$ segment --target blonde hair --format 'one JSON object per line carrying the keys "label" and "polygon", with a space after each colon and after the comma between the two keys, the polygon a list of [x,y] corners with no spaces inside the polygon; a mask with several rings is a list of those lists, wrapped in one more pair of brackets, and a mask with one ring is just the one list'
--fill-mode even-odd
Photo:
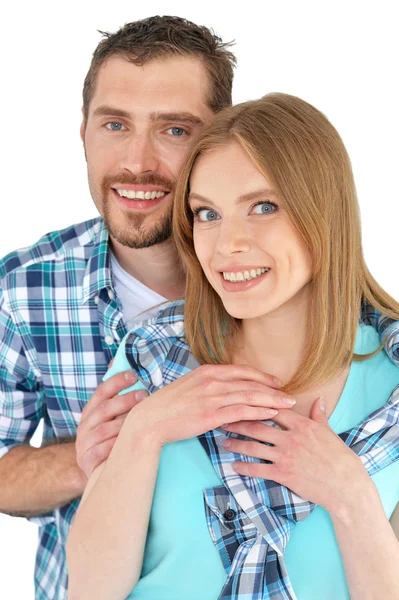
{"label": "blonde hair", "polygon": [[193,241],[193,218],[188,204],[189,180],[194,163],[202,155],[214,149],[236,142],[245,150],[255,165],[270,183],[285,209],[310,251],[313,265],[310,286],[309,334],[302,363],[293,377],[284,389],[289,392],[305,389],[327,381],[354,359],[361,360],[372,355],[359,356],[353,354],[362,298],[385,315],[399,321],[399,304],[382,289],[370,274],[363,258],[359,210],[350,160],[339,134],[323,114],[305,101],[291,95],[272,93],[258,100],[240,104],[220,112],[194,146],[177,184],[174,206],[173,229],[177,246],[187,272],[185,312],[185,335],[192,352],[200,363],[223,364],[231,362],[230,345],[240,327],[240,321],[231,317],[224,308],[222,302],[205,277],[195,253]]}

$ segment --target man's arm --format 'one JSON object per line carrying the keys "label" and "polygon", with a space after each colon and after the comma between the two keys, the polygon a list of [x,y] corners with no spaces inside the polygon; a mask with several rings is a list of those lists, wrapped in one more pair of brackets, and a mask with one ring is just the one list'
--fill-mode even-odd
{"label": "man's arm", "polygon": [[77,464],[76,459],[75,441],[64,443],[60,443],[40,448],[23,445],[12,448],[0,461],[0,512],[19,517],[31,517],[50,512],[55,509],[82,495],[87,479]]}
{"label": "man's arm", "polygon": [[[27,351],[18,327],[11,315],[0,288],[0,511],[10,515],[29,517],[42,515],[81,496],[87,481],[86,475],[78,465],[76,457],[76,444],[74,439],[56,440],[50,445],[39,448],[30,447],[29,442],[42,417],[44,393],[39,368],[34,364],[33,349]],[[89,460],[91,469],[107,457],[125,418],[115,419],[124,415],[136,404],[135,393],[130,393],[123,397],[111,398],[133,383],[132,377],[125,379],[124,374],[119,374],[113,380],[101,385],[88,404],[88,420],[83,419],[83,426],[78,431],[78,441],[85,457]],[[90,415],[92,406],[97,409]]]}
{"label": "man's arm", "polygon": [[29,442],[43,415],[43,403],[44,393],[39,370],[33,363],[32,356],[28,357],[29,349],[25,347],[22,335],[9,310],[1,289],[0,290],[0,512],[21,516],[35,516],[48,512],[82,494],[87,479],[76,464],[75,441],[38,448],[30,447]]}

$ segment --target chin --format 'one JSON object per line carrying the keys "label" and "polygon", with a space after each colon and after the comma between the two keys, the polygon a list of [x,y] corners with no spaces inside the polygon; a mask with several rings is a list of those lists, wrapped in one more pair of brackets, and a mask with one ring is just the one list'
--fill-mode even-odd
{"label": "chin", "polygon": [[242,320],[252,319],[262,317],[272,313],[280,307],[281,303],[275,298],[273,299],[269,297],[266,302],[264,296],[256,300],[247,298],[245,301],[225,301],[222,299],[225,310],[231,317]]}

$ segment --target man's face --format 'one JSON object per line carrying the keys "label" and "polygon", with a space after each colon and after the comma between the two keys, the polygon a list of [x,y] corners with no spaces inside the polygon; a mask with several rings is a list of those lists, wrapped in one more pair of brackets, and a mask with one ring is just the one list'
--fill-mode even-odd
{"label": "man's face", "polygon": [[175,182],[191,147],[204,125],[212,119],[213,113],[206,103],[209,86],[209,79],[204,66],[199,60],[189,57],[174,57],[151,61],[143,66],[137,66],[116,55],[110,57],[102,66],[97,76],[95,91],[89,107],[87,122],[83,121],[81,131],[85,149],[90,190],[98,210],[105,222],[112,238],[121,244],[133,248],[144,248],[166,241],[171,236],[171,216]]}

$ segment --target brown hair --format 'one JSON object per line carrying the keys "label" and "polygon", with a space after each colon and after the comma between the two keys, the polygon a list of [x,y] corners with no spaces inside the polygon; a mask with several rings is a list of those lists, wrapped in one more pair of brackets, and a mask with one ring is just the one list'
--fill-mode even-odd
{"label": "brown hair", "polygon": [[177,184],[174,207],[173,228],[178,249],[187,270],[185,317],[185,333],[187,341],[197,359],[202,363],[231,363],[231,341],[239,330],[240,321],[231,317],[225,310],[219,297],[208,282],[195,255],[193,240],[193,218],[188,204],[189,178],[195,161],[202,155],[216,148],[234,142],[240,144],[258,169],[270,182],[282,205],[308,247],[312,258],[311,304],[309,312],[309,335],[303,361],[293,378],[284,388],[287,393],[306,389],[328,380],[353,360],[360,360],[371,355],[361,356],[353,355],[362,299],[368,302],[384,314],[399,320],[399,304],[380,287],[369,272],[363,258],[359,212],[351,164],[342,140],[336,130],[322,113],[303,100],[286,94],[269,94],[261,99],[240,104],[224,111],[216,117],[194,146]]}
{"label": "brown hair", "polygon": [[89,70],[84,81],[83,94],[83,105],[84,115],[87,122],[89,106],[95,91],[97,75],[101,66],[112,55],[119,55],[128,61],[136,65],[141,66],[154,59],[180,55],[197,57],[204,62],[210,81],[210,90],[207,103],[211,110],[216,113],[232,104],[232,84],[236,59],[234,55],[229,49],[235,42],[223,43],[221,39],[211,30],[204,26],[199,26],[183,18],[172,16],[156,16],[126,24],[115,33],[99,32],[105,37],[98,45],[94,52]]}

